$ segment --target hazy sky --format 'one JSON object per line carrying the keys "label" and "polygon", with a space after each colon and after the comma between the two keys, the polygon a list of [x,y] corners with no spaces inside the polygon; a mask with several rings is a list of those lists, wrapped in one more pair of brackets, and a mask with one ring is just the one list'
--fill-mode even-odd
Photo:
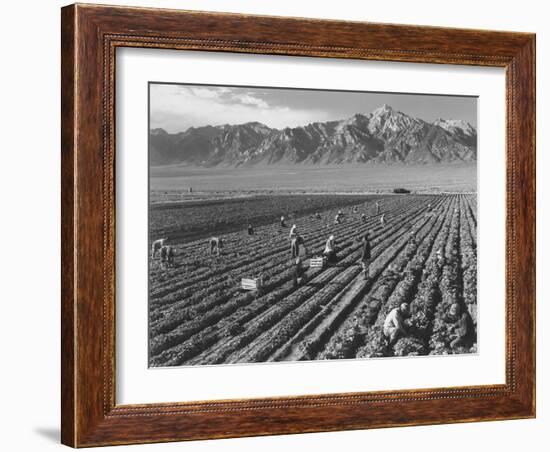
{"label": "hazy sky", "polygon": [[150,128],[162,128],[171,133],[184,131],[192,126],[197,127],[206,125],[239,124],[254,121],[258,121],[275,128],[302,126],[312,122],[345,119],[357,113],[367,114],[385,103],[402,112],[431,122],[438,118],[449,119],[462,119],[477,127],[477,99],[472,97],[407,94],[291,89],[194,85],[163,84],[151,83],[150,88]]}

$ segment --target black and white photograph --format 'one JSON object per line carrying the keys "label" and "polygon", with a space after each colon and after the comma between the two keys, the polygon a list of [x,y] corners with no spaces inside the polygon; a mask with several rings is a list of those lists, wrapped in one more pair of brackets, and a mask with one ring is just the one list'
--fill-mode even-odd
{"label": "black and white photograph", "polygon": [[439,0],[414,2],[195,0],[89,0],[85,2],[31,0],[2,3],[3,72],[2,235],[2,404],[5,420],[0,442],[5,452],[45,452],[104,447],[119,452],[243,452],[394,452],[474,452],[488,442],[496,452],[546,452],[550,427],[550,334],[546,333],[550,302],[543,299],[550,291],[550,208],[550,128],[550,31],[546,2],[485,2],[465,0],[445,8]]}
{"label": "black and white photograph", "polygon": [[398,93],[149,82],[148,288],[149,367],[161,367],[452,355],[477,354],[477,181],[478,130],[477,97],[420,93]]}

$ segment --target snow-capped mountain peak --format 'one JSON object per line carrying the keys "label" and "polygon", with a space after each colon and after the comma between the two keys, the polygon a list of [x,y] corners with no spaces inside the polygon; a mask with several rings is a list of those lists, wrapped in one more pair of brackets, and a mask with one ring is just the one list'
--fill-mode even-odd
{"label": "snow-capped mountain peak", "polygon": [[385,104],[367,114],[359,113],[343,120],[313,123],[303,127],[287,127],[281,130],[271,128],[259,122],[253,122],[237,125],[207,126],[191,128],[180,134],[171,134],[155,129],[150,131],[150,146],[152,165],[182,164],[204,166],[232,166],[265,164],[298,164],[391,163],[415,164],[467,162],[477,160],[477,130],[464,120],[451,120],[438,119],[431,124],[421,119],[412,117]]}

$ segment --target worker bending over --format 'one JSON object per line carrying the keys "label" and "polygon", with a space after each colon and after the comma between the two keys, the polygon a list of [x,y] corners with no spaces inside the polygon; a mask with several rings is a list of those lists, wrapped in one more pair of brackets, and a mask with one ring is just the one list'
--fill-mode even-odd
{"label": "worker bending over", "polygon": [[405,337],[407,334],[406,328],[404,324],[404,318],[408,316],[409,312],[408,306],[406,303],[404,303],[390,311],[384,322],[383,329],[384,336],[389,340],[389,346],[393,345],[401,337]]}
{"label": "worker bending over", "polygon": [[221,251],[222,246],[223,248],[223,243],[221,239],[217,237],[212,237],[209,242],[210,246],[210,254],[215,254],[220,257]]}
{"label": "worker bending over", "polygon": [[174,258],[176,253],[174,247],[169,245],[163,245],[160,251],[161,265],[164,268],[169,267],[173,267],[174,265]]}
{"label": "worker bending over", "polygon": [[155,240],[152,244],[151,250],[152,252],[151,257],[153,260],[156,256],[158,252],[159,253],[162,247],[164,246],[167,239],[165,238]]}

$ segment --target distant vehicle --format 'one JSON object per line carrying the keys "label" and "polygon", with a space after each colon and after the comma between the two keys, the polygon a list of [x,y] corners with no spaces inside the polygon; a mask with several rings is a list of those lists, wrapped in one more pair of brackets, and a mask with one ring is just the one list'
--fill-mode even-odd
{"label": "distant vehicle", "polygon": [[392,191],[396,194],[410,194],[411,192],[411,191],[404,188],[396,188]]}

